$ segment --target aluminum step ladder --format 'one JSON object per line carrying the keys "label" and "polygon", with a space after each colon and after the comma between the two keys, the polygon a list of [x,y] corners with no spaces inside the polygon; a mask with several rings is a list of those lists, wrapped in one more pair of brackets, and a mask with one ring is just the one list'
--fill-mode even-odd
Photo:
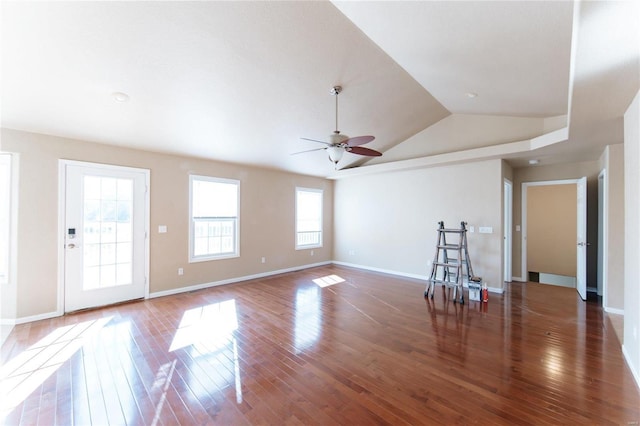
{"label": "aluminum step ladder", "polygon": [[[433,298],[436,284],[441,284],[450,290],[453,289],[453,302],[455,303],[458,298],[459,291],[459,303],[464,305],[464,298],[463,285],[466,279],[467,283],[472,281],[476,282],[480,282],[481,278],[474,275],[468,251],[466,222],[462,221],[459,229],[452,228],[448,229],[444,227],[444,221],[438,222],[436,250],[427,286],[424,293],[425,297]],[[447,235],[451,236],[447,242]]]}

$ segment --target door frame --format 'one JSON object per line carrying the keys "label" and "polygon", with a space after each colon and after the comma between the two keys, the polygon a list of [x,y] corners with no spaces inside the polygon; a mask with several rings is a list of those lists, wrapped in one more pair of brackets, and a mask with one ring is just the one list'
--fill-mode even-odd
{"label": "door frame", "polygon": [[[521,277],[524,283],[528,282],[527,263],[527,239],[526,241],[527,233],[527,189],[531,186],[545,186],[556,185],[573,184],[578,185],[580,179],[566,179],[562,180],[541,181],[531,182],[523,182],[521,189],[521,211],[522,219],[521,242]],[[576,210],[577,208],[577,199],[576,201]],[[585,201],[585,207],[586,205],[586,199]]]}
{"label": "door frame", "polygon": [[58,159],[58,236],[57,241],[58,247],[57,258],[58,256],[57,299],[56,315],[63,316],[65,312],[64,300],[65,302],[65,252],[66,236],[65,229],[66,207],[66,167],[71,166],[90,167],[88,168],[114,170],[143,173],[145,177],[145,196],[144,205],[145,207],[144,218],[145,240],[144,245],[144,270],[145,280],[144,299],[149,299],[149,279],[150,227],[150,169],[137,168],[117,165],[62,159]]}
{"label": "door frame", "polygon": [[600,279],[601,288],[598,288],[598,295],[602,296],[602,307],[608,306],[608,296],[607,269],[608,245],[607,241],[608,237],[607,228],[608,230],[608,184],[607,169],[603,168],[598,177],[598,275]]}
{"label": "door frame", "polygon": [[513,234],[512,230],[513,222],[513,182],[510,180],[505,178],[503,184],[504,189],[503,200],[503,263],[503,280],[507,282],[511,282],[513,278],[512,275],[512,262],[513,250],[512,246]]}

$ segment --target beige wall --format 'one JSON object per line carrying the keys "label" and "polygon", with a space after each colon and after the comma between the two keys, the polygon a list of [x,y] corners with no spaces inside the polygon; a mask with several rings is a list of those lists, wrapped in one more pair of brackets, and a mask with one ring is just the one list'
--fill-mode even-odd
{"label": "beige wall", "polygon": [[603,297],[603,307],[607,310],[624,311],[624,252],[625,236],[624,223],[625,216],[624,211],[625,207],[624,192],[624,144],[608,145],[600,158],[600,168],[606,170],[605,212],[606,218],[604,241],[604,250],[606,254],[604,261],[604,281],[606,285]]}
{"label": "beige wall", "polygon": [[624,324],[623,351],[640,387],[640,262],[640,92],[638,92],[625,114],[624,119],[624,177],[625,199],[625,249]]}
{"label": "beige wall", "polygon": [[576,179],[587,176],[587,241],[591,243],[587,250],[587,287],[597,287],[597,228],[598,224],[597,215],[597,181],[600,168],[597,160],[585,162],[546,165],[514,169],[514,195],[513,200],[514,204],[513,223],[513,276],[522,279],[526,280],[526,276],[522,276],[522,264],[521,260],[522,252],[522,232],[515,230],[518,225],[522,226],[522,183],[529,182],[538,182],[571,179]]}
{"label": "beige wall", "polygon": [[[561,184],[559,185],[544,185],[527,187],[527,267],[528,271],[576,277],[576,259],[577,223],[577,184]],[[549,220],[549,210],[553,210],[553,219]]]}
{"label": "beige wall", "polygon": [[[2,129],[2,148],[6,151],[20,153],[17,317],[21,318],[49,314],[56,311],[58,265],[57,261],[58,164],[59,158],[151,169],[150,254],[150,293],[175,290],[180,288],[328,261],[332,259],[333,235],[333,182],[317,178],[233,164],[134,150],[6,129]],[[188,264],[188,177],[190,173],[237,179],[241,180],[240,245],[240,258]],[[324,189],[324,248],[314,249],[314,256],[310,256],[310,250],[294,250],[294,207],[296,186]],[[169,231],[163,235],[157,232],[159,225],[166,225]],[[178,267],[184,268],[184,276],[177,276]],[[264,265],[259,260],[264,256],[268,260]]]}
{"label": "beige wall", "polygon": [[[429,261],[433,259],[437,235],[436,231],[438,221],[444,220],[447,227],[458,227],[461,221],[467,221],[470,226],[475,226],[477,232],[468,234],[469,252],[475,274],[483,277],[490,287],[502,288],[501,256],[502,252],[502,214],[501,210],[502,178],[502,160],[491,160],[460,165],[428,168],[355,177],[338,180],[335,185],[334,238],[334,259],[340,262],[426,278],[429,272]],[[493,227],[493,234],[481,234],[477,231],[480,226]]]}

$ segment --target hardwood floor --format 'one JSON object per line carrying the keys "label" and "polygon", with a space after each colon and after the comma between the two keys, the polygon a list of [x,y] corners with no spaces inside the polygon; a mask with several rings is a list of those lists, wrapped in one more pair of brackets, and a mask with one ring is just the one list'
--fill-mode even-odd
{"label": "hardwood floor", "polygon": [[531,283],[507,285],[504,296],[492,294],[488,303],[453,304],[439,287],[433,300],[423,299],[424,282],[331,265],[247,282],[96,310],[17,326],[2,347],[0,410],[5,425],[205,424],[237,425],[248,424],[349,424],[637,424],[640,420],[640,392],[623,358],[616,335],[597,303],[579,301],[574,290]]}

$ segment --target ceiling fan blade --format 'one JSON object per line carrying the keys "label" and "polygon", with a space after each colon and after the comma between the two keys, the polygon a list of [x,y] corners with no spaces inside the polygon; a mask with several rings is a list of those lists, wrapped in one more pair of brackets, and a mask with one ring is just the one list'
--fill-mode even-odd
{"label": "ceiling fan blade", "polygon": [[382,156],[382,153],[379,152],[375,150],[363,147],[355,146],[357,147],[347,147],[347,151],[354,154],[368,156]]}
{"label": "ceiling fan blade", "polygon": [[317,140],[308,138],[301,137],[300,139],[310,141],[324,144],[330,146],[331,144],[327,142]]}
{"label": "ceiling fan blade", "polygon": [[348,146],[352,147],[362,145],[370,142],[374,140],[376,138],[373,136],[360,136],[356,137],[350,138],[345,141],[346,142]]}
{"label": "ceiling fan blade", "polygon": [[322,150],[326,150],[328,148],[315,148],[317,149],[313,149],[297,152],[289,154],[291,155],[295,155],[310,152]]}

